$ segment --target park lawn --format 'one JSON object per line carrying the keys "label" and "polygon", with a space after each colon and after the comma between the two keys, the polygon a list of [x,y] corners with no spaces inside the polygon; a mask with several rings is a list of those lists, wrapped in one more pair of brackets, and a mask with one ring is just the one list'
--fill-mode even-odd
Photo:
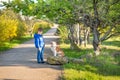
{"label": "park lawn", "polygon": [[9,41],[4,42],[0,42],[1,46],[0,44],[0,52],[3,51],[10,49],[17,45],[29,40],[33,38],[30,36],[22,36],[21,38],[17,39],[12,39],[14,40],[7,42]]}
{"label": "park lawn", "polygon": [[[63,65],[64,72],[63,77],[62,79],[65,80],[120,80],[120,44],[119,46],[120,42],[118,37],[118,40],[117,38],[115,39],[110,39],[103,43],[103,46],[101,46],[102,49],[101,54],[100,56],[93,58],[88,59],[86,58],[84,59],[85,63],[78,64],[72,63],[70,63]],[[69,57],[76,58],[80,58],[81,55],[86,54],[93,53],[93,50],[91,45],[87,45],[89,46],[87,48],[83,48],[80,50],[72,50],[68,47],[70,47],[69,44],[61,44],[61,47],[65,53],[66,56]],[[116,53],[119,52],[119,55],[116,57],[114,57],[115,52]]]}

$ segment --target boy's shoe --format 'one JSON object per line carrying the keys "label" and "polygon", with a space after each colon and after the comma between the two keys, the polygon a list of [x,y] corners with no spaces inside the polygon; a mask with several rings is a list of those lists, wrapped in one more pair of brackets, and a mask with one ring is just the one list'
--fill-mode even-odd
{"label": "boy's shoe", "polygon": [[44,63],[46,62],[43,61],[41,62],[36,62],[40,64],[41,63],[45,64]]}
{"label": "boy's shoe", "polygon": [[45,63],[43,60],[41,63]]}

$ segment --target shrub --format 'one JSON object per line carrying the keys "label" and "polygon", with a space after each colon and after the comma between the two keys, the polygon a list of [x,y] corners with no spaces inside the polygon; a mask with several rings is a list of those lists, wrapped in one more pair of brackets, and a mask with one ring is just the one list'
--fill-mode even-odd
{"label": "shrub", "polygon": [[22,19],[20,19],[18,15],[11,10],[8,9],[6,10],[1,11],[0,16],[0,33],[1,31],[0,36],[0,41],[3,41],[1,42],[6,41],[10,41],[14,38],[19,38],[24,35],[26,31],[26,27],[24,21],[23,23]]}
{"label": "shrub", "polygon": [[[5,10],[5,11],[3,11],[0,16],[0,32],[2,33],[0,34],[0,41],[9,41],[18,35],[16,33],[17,32],[17,25],[18,25],[18,22],[15,14],[13,13],[13,11],[10,11],[10,10]],[[8,13],[10,13],[8,14]],[[9,15],[9,14],[11,14]]]}
{"label": "shrub", "polygon": [[36,22],[33,27],[33,33],[37,33],[38,28],[43,28],[44,33],[48,28],[49,30],[52,25],[51,23],[44,21],[39,21],[41,22]]}
{"label": "shrub", "polygon": [[17,37],[15,38],[19,38],[25,35],[27,30],[27,27],[25,23],[21,21],[19,21],[17,28]]}
{"label": "shrub", "polygon": [[66,26],[59,26],[58,31],[58,33],[61,38],[61,41],[64,43],[67,39],[68,41],[68,31]]}

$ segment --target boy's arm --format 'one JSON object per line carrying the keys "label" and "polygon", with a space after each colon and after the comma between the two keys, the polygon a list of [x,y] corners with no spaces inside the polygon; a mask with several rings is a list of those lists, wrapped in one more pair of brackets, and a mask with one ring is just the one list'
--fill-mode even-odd
{"label": "boy's arm", "polygon": [[39,39],[35,37],[34,36],[35,40],[35,44],[36,48],[39,48]]}

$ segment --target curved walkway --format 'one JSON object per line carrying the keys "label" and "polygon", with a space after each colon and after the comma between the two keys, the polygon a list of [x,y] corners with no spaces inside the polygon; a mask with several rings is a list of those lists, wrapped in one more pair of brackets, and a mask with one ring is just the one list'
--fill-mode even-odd
{"label": "curved walkway", "polygon": [[[33,39],[31,40],[26,42],[10,50],[3,52],[3,54],[0,54],[0,80],[60,80],[61,72],[62,70],[61,66],[50,65],[46,64],[37,64],[36,59],[36,49],[34,47],[34,41]],[[46,34],[45,32],[44,36],[46,44],[45,51],[45,55],[44,53],[45,58],[51,55],[52,55],[52,54],[50,50],[50,42],[52,41],[56,41],[59,37],[54,35],[54,34],[56,31],[57,27],[55,27],[51,28]]]}

